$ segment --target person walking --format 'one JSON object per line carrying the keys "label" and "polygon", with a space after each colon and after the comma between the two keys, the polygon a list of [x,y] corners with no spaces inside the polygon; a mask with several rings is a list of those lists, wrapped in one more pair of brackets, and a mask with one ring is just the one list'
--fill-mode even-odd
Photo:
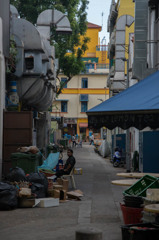
{"label": "person walking", "polygon": [[76,138],[74,134],[72,137],[72,144],[73,142],[72,147],[74,147],[75,146],[76,148]]}
{"label": "person walking", "polygon": [[92,132],[92,135],[90,137],[90,145],[94,145],[94,136]]}

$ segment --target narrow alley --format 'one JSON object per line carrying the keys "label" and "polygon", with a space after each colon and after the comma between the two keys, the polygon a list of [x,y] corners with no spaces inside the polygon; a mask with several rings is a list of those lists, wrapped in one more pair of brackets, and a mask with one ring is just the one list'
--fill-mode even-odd
{"label": "narrow alley", "polygon": [[[57,207],[49,208],[23,208],[10,211],[0,211],[0,233],[1,239],[10,240],[26,239],[39,240],[50,240],[54,239],[59,240],[74,240],[76,230],[91,227],[100,229],[103,233],[103,240],[121,240],[121,231],[120,227],[123,223],[120,207],[120,202],[122,202],[122,192],[124,191],[125,187],[116,186],[111,184],[111,180],[119,179],[116,175],[117,172],[121,172],[124,170],[120,168],[114,168],[108,159],[103,158],[94,152],[94,147],[86,144],[81,148],[79,147],[73,148],[76,161],[76,167],[80,167],[84,170],[82,175],[74,175],[77,189],[79,189],[84,193],[84,197],[79,201],[72,200],[61,204]],[[64,161],[68,157],[64,154]],[[69,189],[71,190],[71,185],[69,185]]]}

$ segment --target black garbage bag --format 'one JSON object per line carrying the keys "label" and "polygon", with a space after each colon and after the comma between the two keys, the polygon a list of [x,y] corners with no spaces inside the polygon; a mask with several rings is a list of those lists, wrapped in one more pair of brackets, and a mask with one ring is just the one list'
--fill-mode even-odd
{"label": "black garbage bag", "polygon": [[48,195],[47,194],[46,190],[43,184],[37,183],[32,183],[31,188],[32,193],[36,195],[36,198],[44,198]]}
{"label": "black garbage bag", "polygon": [[11,182],[15,182],[14,181],[18,182],[22,181],[26,181],[25,173],[23,169],[18,167],[14,167],[16,168],[12,168],[10,172],[6,177],[7,180]]}
{"label": "black garbage bag", "polygon": [[37,198],[46,197],[47,195],[48,185],[48,181],[46,177],[43,173],[33,173],[29,174],[26,178],[28,182],[32,183],[32,188],[31,186],[32,192],[33,193],[34,193],[39,197]]}
{"label": "black garbage bag", "polygon": [[17,206],[18,201],[17,198],[17,191],[16,187],[13,186],[13,185],[6,183],[0,182],[0,210],[8,210],[15,209]]}
{"label": "black garbage bag", "polygon": [[29,174],[26,178],[28,182],[33,183],[39,183],[45,186],[46,189],[48,189],[48,181],[46,177],[43,173],[33,173]]}

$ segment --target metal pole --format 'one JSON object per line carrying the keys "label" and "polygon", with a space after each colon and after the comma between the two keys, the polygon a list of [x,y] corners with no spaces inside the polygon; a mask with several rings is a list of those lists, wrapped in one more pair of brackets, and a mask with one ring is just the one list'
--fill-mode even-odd
{"label": "metal pole", "polygon": [[128,128],[126,131],[126,168],[127,172],[130,172],[130,131]]}
{"label": "metal pole", "polygon": [[113,154],[116,147],[116,128],[114,128],[114,141],[113,146],[114,144]]}
{"label": "metal pole", "polygon": [[[130,172],[130,131],[128,128],[126,131],[126,168],[127,172]],[[127,79],[126,88],[129,88],[129,59],[127,59]]]}
{"label": "metal pole", "polygon": [[5,61],[3,53],[3,40],[2,42],[3,36],[3,27],[1,17],[0,20],[0,182],[2,178],[2,171],[3,155],[2,156],[3,150],[3,111],[5,108]]}

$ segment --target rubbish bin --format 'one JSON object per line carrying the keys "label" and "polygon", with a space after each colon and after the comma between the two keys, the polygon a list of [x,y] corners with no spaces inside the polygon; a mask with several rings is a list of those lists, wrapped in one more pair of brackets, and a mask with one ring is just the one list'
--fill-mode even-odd
{"label": "rubbish bin", "polygon": [[11,155],[12,167],[19,167],[23,169],[25,173],[26,174],[34,172],[37,172],[37,168],[40,164],[41,166],[42,159],[42,155],[39,153],[35,154],[23,153],[12,153]]}

